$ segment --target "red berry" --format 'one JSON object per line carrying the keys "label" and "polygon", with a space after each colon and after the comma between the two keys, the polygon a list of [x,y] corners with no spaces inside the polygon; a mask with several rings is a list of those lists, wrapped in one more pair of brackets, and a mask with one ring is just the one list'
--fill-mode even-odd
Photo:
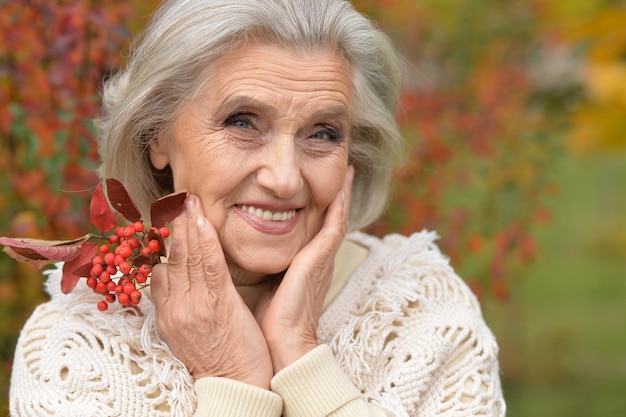
{"label": "red berry", "polygon": [[86,281],[86,283],[88,287],[93,289],[95,288],[97,283],[97,279],[94,277],[88,277]]}
{"label": "red berry", "polygon": [[108,265],[114,265],[115,256],[117,256],[114,253],[110,252],[104,256],[104,262]]}
{"label": "red berry", "polygon": [[147,276],[143,274],[139,273],[138,273],[135,278],[136,282],[140,284],[144,284],[147,280]]}
{"label": "red berry", "polygon": [[109,242],[112,244],[116,244],[120,242],[120,236],[117,234],[113,234],[109,236]]}
{"label": "red berry", "polygon": [[107,272],[112,276],[116,274],[117,272],[117,267],[114,265],[108,265],[106,268],[106,272]]}
{"label": "red berry", "polygon": [[113,303],[116,299],[116,295],[114,294],[107,294],[106,297],[106,301],[109,303]]}
{"label": "red berry", "polygon": [[121,246],[119,251],[119,255],[123,258],[126,259],[132,256],[133,252],[133,251],[130,246],[126,245],[128,246]]}
{"label": "red berry", "polygon": [[118,285],[115,286],[114,291],[116,294],[120,294],[123,293],[123,286],[118,284]]}
{"label": "red berry", "polygon": [[106,293],[106,285],[105,283],[100,281],[101,282],[97,282],[95,289],[94,289],[96,293],[102,294]]}
{"label": "red berry", "polygon": [[131,304],[135,305],[139,304],[140,301],[142,297],[142,293],[140,291],[136,290],[130,294],[130,300]]}
{"label": "red berry", "polygon": [[97,264],[93,265],[90,271],[90,276],[95,277],[99,277],[99,276],[104,270],[103,266],[100,264]]}
{"label": "red berry", "polygon": [[142,256],[146,257],[150,257],[151,252],[148,246],[141,248],[141,252]]}
{"label": "red berry", "polygon": [[123,286],[123,292],[130,295],[132,292],[136,290],[136,288],[134,284],[133,283],[129,283]]}
{"label": "red berry", "polygon": [[170,235],[170,231],[168,227],[164,226],[160,228],[159,227],[159,232],[164,238],[168,238]]}
{"label": "red berry", "polygon": [[98,310],[102,311],[106,311],[108,308],[108,303],[105,301],[100,301],[97,305]]}
{"label": "red berry", "polygon": [[110,275],[107,271],[103,271],[99,276],[100,281],[105,284],[111,281]]}
{"label": "red berry", "polygon": [[103,245],[100,245],[98,250],[99,250],[100,253],[105,254],[109,252],[109,245],[105,244],[101,244]]}
{"label": "red berry", "polygon": [[139,271],[142,274],[147,275],[151,273],[152,267],[149,265],[144,263],[140,266]]}
{"label": "red berry", "polygon": [[138,221],[133,224],[133,227],[137,233],[140,233],[144,231],[144,225],[142,221]]}
{"label": "red berry", "polygon": [[120,243],[120,244],[115,250],[115,255],[120,255],[124,251],[130,248],[132,253],[132,249],[130,246],[129,240],[125,240]]}
{"label": "red berry", "polygon": [[133,250],[139,248],[141,245],[141,243],[139,239],[135,237],[127,241],[128,242],[128,246]]}
{"label": "red berry", "polygon": [[148,245],[149,250],[153,252],[158,252],[160,248],[160,244],[158,240],[154,239],[151,239]]}
{"label": "red berry", "polygon": [[133,236],[136,232],[135,228],[132,226],[128,226],[124,228],[124,232],[123,236],[127,238],[129,238]]}
{"label": "red berry", "polygon": [[111,280],[106,283],[106,290],[111,293],[112,292],[114,292],[117,285],[114,281]]}
{"label": "red berry", "polygon": [[130,304],[130,297],[128,294],[124,293],[120,293],[117,298],[118,298],[118,302],[123,306],[126,306]]}
{"label": "red berry", "polygon": [[125,261],[119,265],[119,269],[122,274],[128,274],[131,270],[131,264]]}
{"label": "red berry", "polygon": [[125,262],[125,258],[118,254],[119,255],[115,255],[114,262],[114,264],[118,266],[124,262]]}
{"label": "red berry", "polygon": [[92,265],[101,264],[104,262],[104,258],[102,256],[98,255],[97,255],[92,258]]}

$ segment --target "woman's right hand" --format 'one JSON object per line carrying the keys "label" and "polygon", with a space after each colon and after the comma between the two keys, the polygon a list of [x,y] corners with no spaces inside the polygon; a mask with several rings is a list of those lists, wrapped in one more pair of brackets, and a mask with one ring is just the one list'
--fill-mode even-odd
{"label": "woman's right hand", "polygon": [[187,199],[185,211],[173,222],[172,242],[168,262],[154,266],[151,280],[152,296],[157,312],[158,329],[176,357],[184,363],[195,380],[209,375],[237,380],[268,389],[273,373],[272,362],[265,339],[255,319],[236,290],[231,278],[216,231],[204,216],[199,197],[189,195]]}

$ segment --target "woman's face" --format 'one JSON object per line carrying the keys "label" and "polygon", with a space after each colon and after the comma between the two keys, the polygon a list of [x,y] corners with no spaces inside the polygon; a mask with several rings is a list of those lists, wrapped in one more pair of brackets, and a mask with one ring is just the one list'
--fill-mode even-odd
{"label": "woman's face", "polygon": [[349,67],[338,53],[321,51],[314,53],[303,54],[269,45],[252,45],[234,49],[215,62],[206,92],[190,104],[174,122],[169,134],[151,146],[151,161],[156,168],[172,167],[175,191],[185,190],[201,199],[207,217],[217,231],[236,284],[250,284],[260,281],[264,276],[285,270],[299,250],[311,240],[323,223],[327,207],[339,192],[347,170],[352,85]]}

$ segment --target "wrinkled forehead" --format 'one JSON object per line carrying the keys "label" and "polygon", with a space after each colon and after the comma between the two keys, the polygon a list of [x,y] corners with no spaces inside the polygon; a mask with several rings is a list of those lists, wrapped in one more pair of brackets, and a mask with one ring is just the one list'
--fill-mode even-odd
{"label": "wrinkled forehead", "polygon": [[310,108],[315,106],[307,106],[307,102],[314,102],[316,106],[322,103],[324,108],[332,108],[338,114],[337,107],[348,113],[351,106],[352,92],[352,81],[350,69],[341,55],[334,51],[322,50],[304,52],[291,49],[284,49],[275,45],[261,44],[263,45],[242,45],[223,54],[211,64],[210,71],[205,72],[206,79],[202,90],[198,92],[197,100],[209,100],[226,104],[235,102],[242,105],[254,105],[262,102],[269,106],[284,107],[286,101],[293,101],[304,108]]}
{"label": "wrinkled forehead", "polygon": [[[309,89],[313,90],[320,87],[315,85],[315,81],[331,83],[340,83],[350,90],[351,96],[354,83],[351,65],[338,48],[321,44],[313,46],[295,46],[272,42],[265,39],[248,39],[237,43],[226,49],[216,58],[202,66],[198,79],[196,91],[191,95],[195,97],[206,92],[210,83],[229,80],[233,82],[253,79],[265,74],[272,74],[278,79],[283,79],[310,86]],[[291,65],[285,65],[287,61]]]}

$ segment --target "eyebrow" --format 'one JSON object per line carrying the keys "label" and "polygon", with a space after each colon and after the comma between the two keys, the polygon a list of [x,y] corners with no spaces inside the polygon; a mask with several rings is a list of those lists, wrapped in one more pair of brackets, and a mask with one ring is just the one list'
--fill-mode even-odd
{"label": "eyebrow", "polygon": [[[273,106],[269,105],[263,101],[258,100],[252,97],[244,95],[238,95],[227,98],[218,108],[229,111],[236,108],[251,109],[257,109],[272,116],[277,115],[277,109]],[[344,118],[349,119],[349,112],[345,105],[334,105],[336,106],[325,107],[315,111],[307,118],[310,119],[316,120],[323,119],[337,119]]]}
{"label": "eyebrow", "polygon": [[349,120],[349,115],[348,111],[346,107],[342,105],[333,106],[324,108],[314,112],[311,116],[311,119],[338,119],[345,118]]}
{"label": "eyebrow", "polygon": [[273,116],[277,114],[277,111],[275,107],[271,106],[264,102],[256,99],[252,97],[243,95],[235,95],[237,96],[232,96],[223,101],[219,107],[221,109],[225,109],[229,111],[235,108],[242,108],[257,109],[269,114]]}

